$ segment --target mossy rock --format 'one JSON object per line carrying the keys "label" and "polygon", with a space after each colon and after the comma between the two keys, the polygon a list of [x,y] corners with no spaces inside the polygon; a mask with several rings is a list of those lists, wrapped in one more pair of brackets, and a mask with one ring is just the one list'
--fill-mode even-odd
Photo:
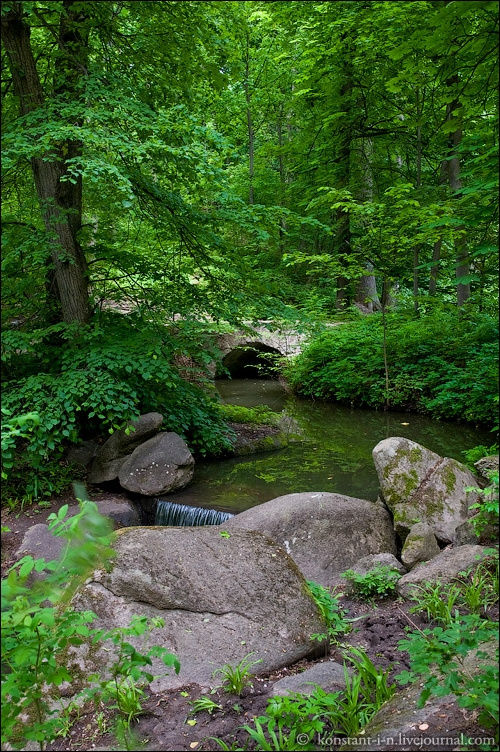
{"label": "mossy rock", "polygon": [[477,480],[465,465],[450,458],[444,458],[414,442],[402,437],[392,437],[379,442],[372,452],[380,483],[382,497],[393,513],[395,529],[401,537],[405,538],[412,526],[419,522],[428,524],[439,541],[447,543],[456,541],[456,528],[468,519],[470,507],[479,499],[477,492],[465,490],[477,486]]}

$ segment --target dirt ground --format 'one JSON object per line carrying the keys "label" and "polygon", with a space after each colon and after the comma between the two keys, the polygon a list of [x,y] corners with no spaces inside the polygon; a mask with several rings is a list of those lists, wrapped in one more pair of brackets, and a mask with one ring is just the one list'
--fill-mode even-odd
{"label": "dirt ground", "polygon": [[[333,646],[327,654],[313,660],[303,660],[271,675],[253,678],[252,685],[245,688],[241,697],[228,694],[218,687],[210,697],[222,707],[211,715],[207,712],[194,714],[190,702],[201,696],[201,687],[193,684],[171,691],[149,696],[143,705],[143,713],[133,727],[137,741],[131,749],[157,752],[183,750],[255,749],[243,726],[264,713],[273,683],[282,677],[302,671],[319,661],[332,660],[342,662],[341,648]],[[409,604],[393,598],[373,603],[362,602],[353,598],[343,597],[342,603],[348,617],[353,620],[351,632],[344,639],[345,644],[363,648],[377,667],[389,670],[390,679],[408,666],[407,654],[398,650],[397,643],[406,636],[406,631],[427,626],[420,617],[409,613]],[[112,723],[109,711],[99,712],[93,709],[80,711],[66,735],[47,747],[48,751],[105,750],[122,750],[109,731]],[[2,514],[2,524],[8,526],[11,532],[2,534],[2,575],[13,564],[17,550],[27,529],[32,525],[46,522],[47,516],[65,504],[75,504],[74,496],[70,494],[56,499],[46,508],[28,508],[17,516],[4,510]],[[426,736],[464,736],[473,738],[491,736],[490,732],[480,727],[475,716],[460,709],[454,701],[443,705],[437,717],[427,718],[424,707],[418,717],[419,724],[427,724]],[[415,738],[405,747],[380,747],[380,749],[408,750],[421,747],[425,744],[417,728]],[[119,494],[93,491],[92,498],[97,501],[117,498]],[[334,736],[336,743],[330,749],[342,747],[341,738]],[[476,750],[479,746],[469,745],[455,749]],[[430,745],[433,750],[454,748]],[[220,739],[228,746],[222,747],[214,739]],[[498,618],[498,607],[491,617]]]}

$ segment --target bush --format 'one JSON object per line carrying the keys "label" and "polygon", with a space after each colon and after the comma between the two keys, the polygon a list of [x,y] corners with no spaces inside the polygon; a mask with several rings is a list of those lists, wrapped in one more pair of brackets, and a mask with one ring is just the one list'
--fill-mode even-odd
{"label": "bush", "polygon": [[[127,316],[106,316],[99,325],[78,328],[62,324],[32,333],[8,332],[3,338],[2,361],[9,368],[10,380],[4,382],[3,402],[7,420],[2,427],[2,459],[5,476],[4,494],[35,499],[59,492],[64,453],[68,446],[88,437],[111,433],[144,412],[159,411],[164,417],[164,429],[174,431],[184,437],[193,451],[201,454],[216,453],[229,446],[226,424],[215,399],[209,396],[200,385],[184,380],[173,363],[180,350],[185,355],[187,344],[177,332],[175,337],[164,327],[158,327]],[[37,420],[21,427],[19,422],[35,413]],[[199,365],[199,379],[203,377],[203,361]],[[193,339],[192,350],[201,350]]]}
{"label": "bush", "polygon": [[[460,319],[442,312],[425,318],[405,320],[402,312],[387,315],[387,352],[389,376],[389,407],[426,412],[438,417],[466,420],[495,425],[497,417],[498,353],[497,348],[498,328],[495,320],[485,315],[477,315],[469,319]],[[382,320],[378,313],[368,318],[340,325],[318,336],[288,367],[286,374],[294,390],[306,396],[375,408],[384,406],[386,401]]]}
{"label": "bush", "polygon": [[[407,639],[399,642],[399,648],[408,652],[410,660],[410,671],[404,671],[396,677],[401,684],[423,682],[423,689],[419,701],[419,707],[423,707],[431,695],[442,696],[453,694],[457,696],[459,706],[476,712],[480,723],[486,727],[495,729],[497,743],[498,741],[499,702],[498,689],[498,647],[495,659],[483,649],[486,644],[496,640],[498,645],[498,623],[483,619],[477,614],[462,616],[457,615],[448,625],[411,633]],[[476,668],[473,672],[463,663],[468,654],[473,654]]]}
{"label": "bush", "polygon": [[352,583],[356,594],[363,598],[370,599],[375,597],[382,598],[387,597],[395,592],[396,585],[401,576],[399,572],[388,566],[378,565],[363,575],[352,570],[348,570],[340,575]]}
{"label": "bush", "polygon": [[[155,678],[143,668],[151,666],[151,656],[159,657],[166,666],[179,670],[179,661],[161,646],[154,646],[145,654],[138,653],[124,638],[130,635],[139,635],[159,625],[161,620],[149,620],[145,617],[134,617],[129,627],[113,629],[107,632],[93,629],[90,625],[96,617],[94,613],[76,611],[69,605],[77,587],[98,565],[103,566],[113,553],[111,546],[112,533],[109,521],[98,513],[96,503],[83,501],[78,514],[66,521],[67,505],[48,518],[52,533],[66,538],[67,544],[59,560],[50,562],[26,556],[13,567],[2,584],[2,745],[9,744],[12,748],[26,749],[26,742],[37,741],[41,750],[69,727],[71,709],[81,701],[93,700],[118,711],[121,734],[129,732],[130,721],[140,713],[144,687]],[[68,647],[82,644],[84,640],[91,642],[111,641],[115,647],[117,656],[108,677],[90,676],[83,678],[84,687],[68,707],[58,691],[61,684],[74,679],[66,665],[65,657]],[[44,579],[28,583],[28,577],[34,572],[44,572]]]}
{"label": "bush", "polygon": [[311,635],[312,638],[321,642],[326,641],[326,648],[332,643],[337,642],[339,637],[348,633],[351,628],[350,622],[346,617],[346,613],[341,607],[339,603],[340,594],[336,595],[332,595],[330,591],[318,583],[311,581],[307,581],[309,591],[317,606],[326,627],[325,633]]}

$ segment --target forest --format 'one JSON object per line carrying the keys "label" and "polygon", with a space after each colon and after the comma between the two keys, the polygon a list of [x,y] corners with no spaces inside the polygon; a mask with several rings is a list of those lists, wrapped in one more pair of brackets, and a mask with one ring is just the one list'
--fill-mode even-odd
{"label": "forest", "polygon": [[[16,565],[5,559],[6,676],[1,705],[11,706],[3,742],[20,749],[27,739],[41,749],[73,749],[61,731],[61,715],[46,707],[43,688],[70,680],[58,657],[91,633],[81,612],[67,606],[78,585],[67,586],[69,572],[80,583],[111,550],[112,533],[90,502],[86,473],[72,462],[70,451],[94,441],[99,446],[148,413],[162,416],[162,431],[175,432],[198,463],[226,457],[234,442],[234,425],[276,423],[269,410],[221,405],[213,377],[231,375],[218,342],[236,332],[291,331],[304,343],[292,358],[275,354],[261,361],[264,376],[276,380],[300,401],[389,416],[394,412],[451,425],[450,432],[480,438],[465,441],[461,459],[473,473],[475,461],[498,452],[498,3],[487,0],[198,1],[194,0],[7,0],[2,3],[2,536],[11,534],[17,519],[42,514],[56,534],[73,541],[71,554],[36,587],[31,578],[45,567],[31,556]],[[100,699],[88,693],[86,701],[118,709],[117,749],[139,749],[131,731],[152,676],[145,667],[152,662],[124,640],[149,631],[145,618],[127,627],[118,623],[104,637],[120,651],[113,686],[100,677]],[[182,749],[318,749],[297,744],[297,735],[327,730],[354,737],[365,723],[335,729],[332,706],[323,698],[322,708],[277,706],[242,736],[193,744]],[[478,608],[437,616],[432,626],[474,636],[468,651],[490,638],[499,608],[491,598],[494,565],[481,564],[485,595]],[[349,629],[335,592],[309,583],[313,598],[327,624],[329,646]],[[473,690],[488,697],[478,711],[480,731],[499,724],[491,665]],[[487,486],[475,490],[484,501],[477,536],[498,519],[498,461]],[[369,659],[358,654],[351,662],[369,686]],[[160,647],[154,657],[178,672],[177,657]],[[475,693],[458,679],[445,687],[463,699]],[[68,503],[77,498],[82,508],[64,523]],[[253,663],[239,662],[241,684]],[[302,729],[294,714],[315,721]],[[436,535],[440,547],[458,542]],[[30,716],[20,736],[19,716]],[[211,715],[216,708],[201,704],[197,709]],[[379,592],[394,593],[387,581]],[[429,679],[427,698],[437,689]]]}

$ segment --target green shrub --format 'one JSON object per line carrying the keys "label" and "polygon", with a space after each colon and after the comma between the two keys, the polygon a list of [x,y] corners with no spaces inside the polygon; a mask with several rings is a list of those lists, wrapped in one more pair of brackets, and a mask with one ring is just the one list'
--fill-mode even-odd
{"label": "green shrub", "polygon": [[325,633],[311,635],[311,638],[321,642],[326,641],[326,651],[332,642],[338,642],[339,636],[347,634],[351,630],[350,622],[346,617],[345,612],[339,604],[340,595],[332,595],[328,589],[313,581],[307,581],[308,589],[316,604],[326,627]]}
{"label": "green shrub", "polygon": [[480,495],[480,501],[471,505],[471,509],[478,510],[477,514],[471,518],[471,522],[474,528],[476,535],[480,536],[484,529],[489,526],[498,529],[499,521],[499,473],[494,471],[489,474],[490,480],[490,484],[486,489],[473,488],[465,490],[471,490]]}
{"label": "green shrub", "polygon": [[[4,382],[3,402],[7,420],[2,429],[2,452],[5,476],[4,495],[36,499],[59,492],[64,453],[68,446],[88,437],[111,433],[142,413],[158,410],[164,417],[164,429],[175,431],[185,438],[192,450],[200,454],[216,453],[229,446],[228,431],[217,403],[201,387],[182,378],[174,363],[175,357],[187,347],[183,339],[170,335],[167,329],[122,316],[109,316],[100,325],[77,328],[60,324],[38,332],[7,332],[3,339],[2,360],[14,377]],[[35,414],[38,420],[20,427],[19,421]]]}
{"label": "green shrub", "polygon": [[399,572],[389,566],[378,565],[363,575],[352,570],[346,570],[341,576],[347,579],[352,585],[356,594],[363,598],[370,599],[375,597],[382,598],[387,597],[395,592],[397,583],[401,576]]}
{"label": "green shrub", "polygon": [[438,582],[434,583],[425,583],[422,585],[413,585],[410,594],[410,599],[416,603],[410,609],[410,613],[414,613],[425,614],[426,620],[436,622],[443,625],[449,625],[454,622],[455,617],[458,612],[457,608],[460,600],[460,587],[456,584],[445,584]]}
{"label": "green shrub", "polygon": [[[98,564],[103,567],[112,555],[110,522],[98,513],[96,504],[86,501],[80,503],[80,513],[66,521],[67,505],[48,518],[51,531],[67,540],[60,560],[50,562],[26,556],[11,569],[2,584],[2,744],[9,744],[14,748],[25,749],[28,741],[36,741],[42,750],[59,735],[67,733],[72,710],[81,701],[94,700],[119,711],[124,723],[120,728],[122,734],[128,730],[131,720],[140,713],[143,689],[154,677],[142,667],[151,665],[151,656],[160,657],[165,665],[180,670],[177,659],[160,646],[154,646],[145,654],[138,653],[124,638],[129,635],[137,635],[159,625],[159,620],[149,622],[145,617],[134,617],[131,627],[106,631],[92,629],[90,625],[96,617],[91,611],[77,612],[68,605],[78,586]],[[85,640],[91,642],[111,641],[115,646],[117,657],[110,669],[110,677],[90,676],[80,680],[87,684],[66,708],[59,692],[60,684],[74,679],[64,662],[68,647],[80,645]],[[45,572],[45,577],[28,584],[28,577],[36,572]]]}
{"label": "green shrub", "polygon": [[[461,419],[495,425],[498,407],[498,328],[495,319],[483,314],[460,319],[442,311],[434,315],[405,321],[404,312],[387,315],[387,352],[389,376],[389,405],[393,408],[409,409],[429,413],[437,417]],[[383,333],[381,315],[374,314],[362,320],[345,323],[319,335],[288,366],[286,374],[295,391],[306,396],[376,408],[384,406],[386,400],[383,349]]]}
{"label": "green shrub", "polygon": [[[346,687],[344,691],[328,693],[317,685],[310,695],[295,693],[270,698],[266,708],[266,714],[254,720],[254,726],[245,725],[244,728],[259,750],[297,750],[297,740],[301,738],[300,749],[316,749],[313,736],[327,732],[350,737],[357,735],[379,709],[394,693],[394,686],[389,685],[387,679],[388,671],[384,672],[375,667],[364,651],[351,647],[344,657],[352,664],[353,669],[352,674],[348,672],[346,664],[344,664]],[[306,736],[310,741],[304,743]]]}
{"label": "green shrub", "polygon": [[[463,616],[457,615],[450,624],[412,633],[406,639],[399,642],[399,648],[408,652],[410,660],[410,670],[403,672],[396,677],[401,684],[423,682],[423,690],[419,699],[419,707],[423,707],[431,695],[444,696],[453,693],[458,699],[459,706],[477,713],[479,722],[488,728],[494,729],[498,743],[499,702],[498,689],[499,682],[498,659],[498,623],[486,620],[475,614]],[[488,642],[491,648],[494,639],[497,643],[496,657],[489,655],[483,648]],[[473,671],[464,663],[468,655],[472,657],[475,667]]]}

